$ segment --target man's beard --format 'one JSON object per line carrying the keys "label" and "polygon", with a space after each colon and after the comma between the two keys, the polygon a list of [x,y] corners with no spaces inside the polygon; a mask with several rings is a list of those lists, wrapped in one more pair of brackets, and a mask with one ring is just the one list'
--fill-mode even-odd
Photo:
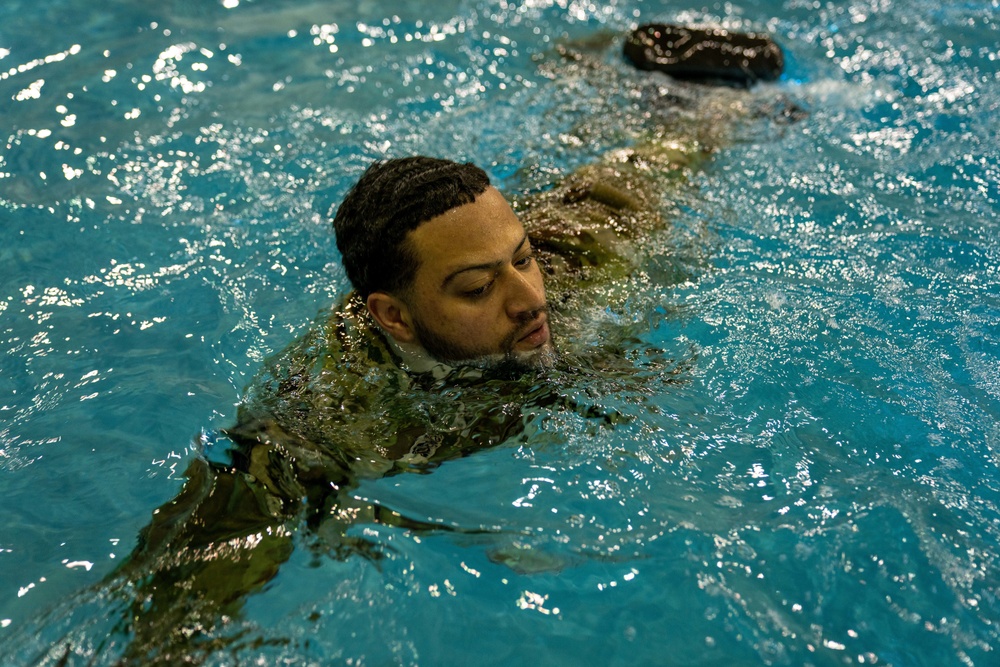
{"label": "man's beard", "polygon": [[426,327],[420,318],[414,318],[412,323],[421,345],[428,354],[436,360],[448,365],[469,365],[490,368],[500,366],[507,366],[531,369],[550,366],[554,363],[555,355],[550,341],[536,350],[520,353],[514,350],[516,343],[534,328],[539,316],[548,311],[547,307],[525,314],[523,324],[504,337],[497,350],[485,350],[472,347],[467,347],[439,336]]}

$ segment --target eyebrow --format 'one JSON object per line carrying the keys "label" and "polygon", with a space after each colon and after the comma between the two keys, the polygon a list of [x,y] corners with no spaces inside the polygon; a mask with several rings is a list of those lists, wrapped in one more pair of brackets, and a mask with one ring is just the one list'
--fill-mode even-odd
{"label": "eyebrow", "polygon": [[[471,271],[476,271],[480,270],[487,271],[493,270],[502,265],[507,260],[498,260],[498,261],[462,267],[453,271],[446,276],[440,285],[442,289],[446,288],[453,280],[463,273]],[[528,235],[526,232],[514,250],[513,254],[516,254],[528,241]]]}

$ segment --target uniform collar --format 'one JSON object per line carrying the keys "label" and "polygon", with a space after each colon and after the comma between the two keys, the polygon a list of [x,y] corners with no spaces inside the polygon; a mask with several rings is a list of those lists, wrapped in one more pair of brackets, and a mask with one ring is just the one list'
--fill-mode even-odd
{"label": "uniform collar", "polygon": [[429,373],[436,379],[442,379],[454,372],[454,367],[431,357],[421,345],[412,343],[400,343],[383,332],[384,336],[392,350],[401,361],[401,365],[407,372],[419,374]]}

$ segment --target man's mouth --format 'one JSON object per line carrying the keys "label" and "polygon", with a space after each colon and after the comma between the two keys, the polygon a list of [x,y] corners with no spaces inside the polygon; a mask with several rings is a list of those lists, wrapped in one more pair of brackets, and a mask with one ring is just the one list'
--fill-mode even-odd
{"label": "man's mouth", "polygon": [[533,349],[543,346],[549,341],[550,335],[546,317],[542,316],[539,321],[533,322],[522,336],[517,339],[516,346],[526,346]]}

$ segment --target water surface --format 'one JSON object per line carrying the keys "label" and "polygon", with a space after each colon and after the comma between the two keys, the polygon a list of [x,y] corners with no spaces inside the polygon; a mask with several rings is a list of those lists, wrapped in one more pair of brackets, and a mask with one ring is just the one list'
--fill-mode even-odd
{"label": "water surface", "polygon": [[9,1],[0,12],[0,338],[4,353],[0,368],[0,640],[5,662],[56,664],[71,641],[71,664],[109,664],[122,652],[122,638],[109,633],[124,603],[95,585],[125,559],[154,508],[175,495],[198,444],[232,422],[244,388],[267,356],[283,348],[348,291],[327,214],[374,157],[423,153],[476,161],[509,192],[539,185],[633,141],[650,127],[640,83],[619,65],[612,44],[602,53],[616,80],[551,74],[553,44],[620,34],[642,20],[705,22],[772,32],[787,54],[783,80],[754,94],[791,97],[812,112],[800,124],[751,123],[677,194],[673,226],[650,243],[650,259],[609,304],[590,313],[595,340],[618,335],[633,361],[654,350],[689,363],[682,383],[660,383],[655,393],[613,381],[575,388],[589,400],[635,417],[614,427],[571,411],[541,413],[522,437],[421,474],[366,481],[355,494],[454,530],[418,532],[371,523],[351,528],[383,549],[381,560],[333,557],[305,531],[278,576],[217,634],[226,640],[208,663],[293,660],[306,664],[798,664],[988,665],[997,661],[1000,575],[1000,149],[994,136],[1000,81],[996,3],[762,1],[689,6],[670,2],[236,2],[112,2],[99,11],[76,0]]}

